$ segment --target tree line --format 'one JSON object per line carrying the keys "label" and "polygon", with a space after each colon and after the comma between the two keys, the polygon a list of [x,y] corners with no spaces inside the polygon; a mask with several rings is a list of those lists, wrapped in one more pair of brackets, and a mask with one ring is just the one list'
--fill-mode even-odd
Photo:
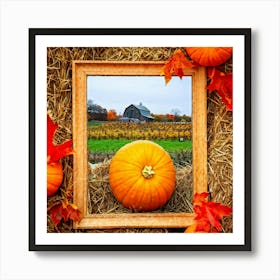
{"label": "tree line", "polygon": [[[92,100],[88,100],[87,107],[88,122],[89,121],[93,120],[104,121],[116,121],[118,120],[123,116],[119,114],[118,115],[115,109],[110,109],[108,110],[99,105],[94,103]],[[172,108],[171,113],[161,114],[150,114],[154,117],[154,121],[159,122],[191,122],[191,116],[184,115],[180,115],[180,111],[177,109],[173,109]]]}

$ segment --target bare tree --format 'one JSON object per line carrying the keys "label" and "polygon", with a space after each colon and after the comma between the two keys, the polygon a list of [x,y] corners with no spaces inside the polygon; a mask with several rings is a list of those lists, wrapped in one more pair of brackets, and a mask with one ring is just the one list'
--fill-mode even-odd
{"label": "bare tree", "polygon": [[97,104],[95,104],[90,98],[87,103],[87,106],[88,120],[94,120],[92,119],[99,120],[107,120],[107,110],[101,106]]}
{"label": "bare tree", "polygon": [[174,108],[171,110],[171,114],[174,115],[175,119],[175,121],[178,121],[179,117],[181,113],[181,112],[178,108]]}

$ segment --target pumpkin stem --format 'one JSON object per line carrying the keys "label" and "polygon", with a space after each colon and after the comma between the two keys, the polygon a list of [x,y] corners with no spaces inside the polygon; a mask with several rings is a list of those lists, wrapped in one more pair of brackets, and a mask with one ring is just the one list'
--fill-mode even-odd
{"label": "pumpkin stem", "polygon": [[142,171],[142,176],[143,174],[144,178],[148,179],[152,178],[155,173],[153,169],[152,170],[152,166],[145,166]]}

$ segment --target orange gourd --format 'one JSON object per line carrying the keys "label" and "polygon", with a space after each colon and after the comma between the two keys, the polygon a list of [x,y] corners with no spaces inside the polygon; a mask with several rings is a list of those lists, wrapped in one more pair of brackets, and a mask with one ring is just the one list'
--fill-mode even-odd
{"label": "orange gourd", "polygon": [[232,47],[188,47],[186,48],[185,48],[188,54],[194,62],[195,62],[203,66],[217,66],[222,64],[226,62],[232,55]]}
{"label": "orange gourd", "polygon": [[54,162],[47,164],[47,196],[50,196],[56,193],[62,182],[63,178],[63,173],[62,166],[60,162]]}
{"label": "orange gourd", "polygon": [[169,155],[162,147],[155,143],[147,140],[138,140],[125,145],[116,153],[111,162],[109,173],[109,181],[111,189],[116,199],[126,207],[134,210],[147,211],[154,210],[164,205],[170,198],[175,188],[176,178],[176,172],[172,161]]}

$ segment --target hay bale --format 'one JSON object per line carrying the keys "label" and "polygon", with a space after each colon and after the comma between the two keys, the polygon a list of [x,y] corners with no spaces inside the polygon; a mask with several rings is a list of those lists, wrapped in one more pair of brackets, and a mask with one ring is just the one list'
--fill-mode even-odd
{"label": "hay bale", "polygon": [[[228,206],[232,206],[233,166],[233,134],[232,112],[225,111],[225,107],[216,93],[215,93],[208,96],[208,181],[209,191],[211,194],[211,200],[222,203]],[[231,218],[227,218],[223,225],[224,231],[227,232],[232,232],[232,222]]]}
{"label": "hay bale", "polygon": [[[111,160],[103,160],[105,161],[92,168],[89,163],[88,170],[89,177],[88,186],[89,186],[88,193],[88,210],[90,214],[129,213],[136,212],[126,208],[116,200],[110,188],[109,179],[109,169]],[[176,166],[176,187],[174,192],[167,204],[162,207],[158,210],[152,212],[172,212],[176,213],[183,212],[192,212],[192,199],[193,195],[192,174],[192,167],[189,165],[185,166]]]}

